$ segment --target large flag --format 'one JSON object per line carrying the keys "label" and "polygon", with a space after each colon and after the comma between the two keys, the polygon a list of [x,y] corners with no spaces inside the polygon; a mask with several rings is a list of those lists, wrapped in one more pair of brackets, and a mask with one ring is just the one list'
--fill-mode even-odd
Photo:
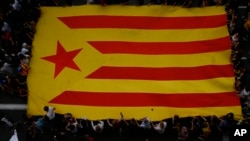
{"label": "large flag", "polygon": [[154,6],[111,6],[105,7],[88,5],[75,7],[41,7],[42,14],[37,26],[31,63],[31,68],[28,78],[29,93],[28,104],[28,114],[35,115],[44,115],[43,106],[48,105],[56,107],[56,112],[63,114],[69,112],[78,117],[86,117],[93,120],[111,118],[119,118],[121,111],[126,118],[139,118],[147,116],[154,120],[161,120],[177,114],[181,116],[212,115],[222,116],[232,111],[239,118],[241,114],[240,103],[233,86],[234,80],[233,68],[230,62],[231,47],[230,40],[226,24],[226,14],[223,7],[193,8],[189,9],[178,7]]}

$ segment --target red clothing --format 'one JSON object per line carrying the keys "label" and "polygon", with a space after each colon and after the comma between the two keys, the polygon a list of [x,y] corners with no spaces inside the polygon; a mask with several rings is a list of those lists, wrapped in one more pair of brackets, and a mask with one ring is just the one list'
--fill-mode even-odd
{"label": "red clothing", "polygon": [[21,69],[19,73],[21,75],[28,75],[29,68],[27,64],[21,63],[20,65]]}
{"label": "red clothing", "polygon": [[11,33],[10,32],[6,32],[3,37],[3,40],[7,41],[10,40],[11,36]]}
{"label": "red clothing", "polygon": [[94,138],[90,137],[89,136],[88,141],[94,141]]}

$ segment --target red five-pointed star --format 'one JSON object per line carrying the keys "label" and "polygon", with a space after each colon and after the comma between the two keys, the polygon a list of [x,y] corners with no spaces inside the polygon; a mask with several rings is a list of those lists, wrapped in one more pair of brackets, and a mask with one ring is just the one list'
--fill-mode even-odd
{"label": "red five-pointed star", "polygon": [[75,63],[73,60],[74,58],[82,49],[79,49],[70,51],[66,51],[63,47],[59,41],[57,43],[57,51],[55,55],[48,56],[41,58],[44,59],[55,64],[55,67],[54,78],[66,67],[71,68],[77,70],[81,71],[80,70],[80,69]]}

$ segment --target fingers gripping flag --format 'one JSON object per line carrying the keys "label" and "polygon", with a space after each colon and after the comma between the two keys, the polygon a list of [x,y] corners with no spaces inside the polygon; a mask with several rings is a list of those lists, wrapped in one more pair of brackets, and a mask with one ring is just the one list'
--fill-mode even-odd
{"label": "fingers gripping flag", "polygon": [[160,120],[177,114],[181,116],[212,115],[221,116],[231,111],[237,116],[241,116],[240,104],[233,87],[234,79],[233,69],[230,62],[231,46],[226,24],[226,15],[223,7],[213,7],[185,9],[178,7],[146,6],[139,7],[129,6],[114,6],[104,7],[88,6],[70,7],[65,8],[59,7],[42,7],[42,15],[37,25],[37,30],[33,44],[33,56],[30,64],[31,68],[28,78],[29,90],[28,113],[32,115],[43,115],[43,105],[54,105],[58,113],[65,113],[70,112],[77,117],[87,117],[91,119],[120,118],[118,113],[122,112],[127,118],[139,118],[147,116],[154,120]]}

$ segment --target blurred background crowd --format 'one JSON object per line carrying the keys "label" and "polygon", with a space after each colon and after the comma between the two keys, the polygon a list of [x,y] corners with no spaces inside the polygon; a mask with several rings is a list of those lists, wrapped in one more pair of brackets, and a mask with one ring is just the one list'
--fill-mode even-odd
{"label": "blurred background crowd", "polygon": [[228,18],[228,30],[231,38],[232,48],[231,60],[234,67],[235,77],[235,89],[241,101],[242,111],[244,118],[243,120],[235,120],[234,116],[231,112],[223,117],[190,117],[180,119],[177,114],[171,119],[167,119],[157,122],[152,122],[146,117],[140,120],[130,119],[125,119],[122,114],[120,119],[113,119],[98,121],[91,121],[85,118],[80,119],[76,119],[69,113],[62,115],[58,115],[54,113],[54,108],[45,106],[44,110],[46,114],[42,117],[25,117],[22,122],[11,121],[5,114],[0,114],[1,121],[9,128],[20,128],[20,124],[25,125],[26,136],[28,141],[68,140],[102,140],[103,136],[111,135],[120,140],[134,139],[139,140],[150,140],[151,136],[157,135],[161,137],[170,135],[175,140],[201,140],[221,141],[224,134],[230,133],[231,129],[239,125],[245,125],[250,126],[249,122],[250,112],[250,19],[250,0],[0,0],[0,26],[1,30],[0,49],[0,93],[4,95],[14,95],[26,100],[28,93],[28,89],[26,81],[29,70],[29,61],[32,56],[32,43],[36,29],[36,24],[40,16],[40,6],[67,6],[87,4],[98,4],[104,6],[116,4],[129,5],[171,5],[189,7],[198,7],[218,5],[224,5]]}

